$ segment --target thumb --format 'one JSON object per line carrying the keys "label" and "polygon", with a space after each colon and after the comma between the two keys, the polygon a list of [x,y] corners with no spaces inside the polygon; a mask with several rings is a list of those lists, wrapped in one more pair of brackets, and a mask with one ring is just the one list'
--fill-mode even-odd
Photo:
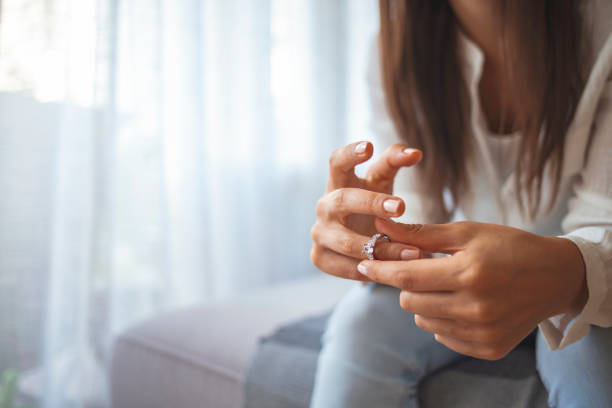
{"label": "thumb", "polygon": [[468,240],[463,228],[457,226],[461,223],[439,224],[408,224],[398,223],[382,218],[376,218],[375,223],[376,229],[380,232],[387,235],[393,241],[415,246],[427,252],[438,253],[447,253],[451,254],[463,249],[463,244]]}

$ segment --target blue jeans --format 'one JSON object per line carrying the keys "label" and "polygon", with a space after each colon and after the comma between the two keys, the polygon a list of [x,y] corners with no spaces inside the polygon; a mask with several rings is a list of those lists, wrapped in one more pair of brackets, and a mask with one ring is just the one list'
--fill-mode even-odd
{"label": "blue jeans", "polygon": [[[399,307],[399,291],[393,288],[377,285],[355,287],[335,308],[323,338],[324,346],[319,359],[311,408],[348,407],[418,407],[417,388],[420,380],[433,371],[463,357],[435,341],[433,335],[422,330],[414,324],[413,316]],[[549,395],[549,404],[553,407],[612,407],[612,330],[593,327],[586,337],[562,350],[550,351],[542,336],[538,333],[536,346],[537,368]]]}

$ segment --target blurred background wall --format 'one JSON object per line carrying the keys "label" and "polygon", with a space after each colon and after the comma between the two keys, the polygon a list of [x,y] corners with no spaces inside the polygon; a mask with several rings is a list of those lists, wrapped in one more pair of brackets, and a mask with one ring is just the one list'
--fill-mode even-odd
{"label": "blurred background wall", "polygon": [[0,372],[14,367],[20,374],[20,388],[35,404],[46,407],[101,407],[106,405],[105,368],[112,337],[129,325],[167,309],[238,296],[256,288],[317,273],[309,261],[310,235],[316,201],[324,190],[329,152],[351,140],[372,139],[368,129],[369,111],[365,74],[377,25],[376,0],[2,0],[0,30]]}

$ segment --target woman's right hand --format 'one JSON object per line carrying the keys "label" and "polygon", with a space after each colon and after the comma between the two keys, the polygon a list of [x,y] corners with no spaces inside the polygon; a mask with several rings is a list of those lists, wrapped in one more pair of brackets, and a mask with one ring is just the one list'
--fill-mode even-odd
{"label": "woman's right hand", "polygon": [[[408,148],[398,143],[388,148],[378,160],[374,162],[363,179],[356,176],[354,172],[355,166],[369,160],[373,153],[373,146],[368,142],[359,142],[345,146],[334,151],[330,158],[330,174],[325,195],[318,201],[316,209],[317,220],[311,230],[313,245],[311,252],[311,259],[314,265],[324,272],[344,278],[363,281],[369,279],[357,271],[357,264],[366,257],[363,251],[363,246],[376,231],[374,224],[375,217],[387,218],[400,216],[405,211],[405,204],[401,198],[392,196],[394,178],[400,168],[412,166],[420,161],[422,154],[419,150]],[[375,258],[382,260],[406,260],[419,258],[422,252],[417,248],[398,243],[379,241],[375,248]]]}

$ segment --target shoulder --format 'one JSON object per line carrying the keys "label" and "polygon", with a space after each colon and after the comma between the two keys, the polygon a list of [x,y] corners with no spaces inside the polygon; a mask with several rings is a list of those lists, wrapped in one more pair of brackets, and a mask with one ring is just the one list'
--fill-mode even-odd
{"label": "shoulder", "polygon": [[590,0],[585,3],[585,7],[583,12],[583,16],[585,20],[584,24],[587,30],[587,38],[590,43],[593,56],[597,59],[603,49],[608,39],[612,34],[612,1],[608,0]]}
{"label": "shoulder", "polygon": [[587,32],[586,40],[589,42],[591,59],[587,65],[588,69],[585,86],[581,96],[571,125],[568,131],[564,153],[562,174],[567,177],[577,173],[582,170],[590,150],[595,146],[612,141],[612,131],[609,127],[612,116],[612,108],[610,102],[612,95],[612,0],[589,0],[585,5],[584,14],[584,25]]}
{"label": "shoulder", "polygon": [[586,39],[589,43],[591,59],[582,96],[576,114],[579,123],[591,127],[602,113],[610,114],[610,100],[612,89],[612,0],[589,0],[586,4],[584,12],[585,24],[587,35]]}
{"label": "shoulder", "polygon": [[576,115],[584,117],[579,119],[592,119],[595,109],[601,98],[605,98],[610,86],[612,79],[612,1],[608,0],[591,0],[586,3],[584,11],[584,24],[586,32],[586,45],[590,47],[590,60],[587,66],[588,69],[585,86]]}

